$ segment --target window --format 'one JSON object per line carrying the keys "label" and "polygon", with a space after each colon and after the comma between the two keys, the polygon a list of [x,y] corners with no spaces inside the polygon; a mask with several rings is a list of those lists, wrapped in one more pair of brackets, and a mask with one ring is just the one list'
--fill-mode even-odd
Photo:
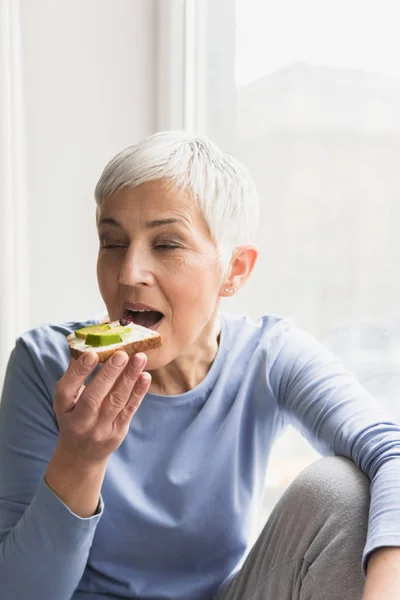
{"label": "window", "polygon": [[[400,291],[400,42],[396,26],[397,5],[395,0],[370,1],[350,0],[322,3],[317,0],[237,0],[233,2],[211,0],[202,18],[203,46],[207,55],[204,111],[202,121],[205,133],[248,165],[259,188],[262,214],[258,242],[261,254],[258,266],[246,289],[224,307],[228,310],[244,312],[256,318],[265,313],[285,314],[337,353],[363,384],[400,418],[400,348],[398,330]],[[296,432],[290,431],[279,441],[272,457],[265,510],[269,510],[287,484],[316,455]]]}

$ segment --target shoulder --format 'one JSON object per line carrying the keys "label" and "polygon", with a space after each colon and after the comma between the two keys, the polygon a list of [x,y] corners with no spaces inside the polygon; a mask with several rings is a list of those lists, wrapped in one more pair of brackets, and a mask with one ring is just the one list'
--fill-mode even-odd
{"label": "shoulder", "polygon": [[66,337],[75,330],[88,325],[95,324],[101,322],[101,317],[93,317],[75,321],[71,321],[59,324],[44,324],[23,333],[16,341],[15,347],[10,357],[9,367],[13,366],[33,377],[39,377],[51,393],[56,382],[63,375],[70,361],[70,355]]}
{"label": "shoulder", "polygon": [[317,359],[321,359],[328,363],[337,362],[337,358],[310,334],[298,327],[290,318],[272,314],[262,315],[257,322],[247,316],[223,313],[221,317],[226,331],[226,339],[225,343],[229,350],[242,355],[248,353],[254,358],[259,356],[267,370],[271,369],[281,374],[285,371],[292,370],[294,366],[299,367]]}
{"label": "shoulder", "polygon": [[243,347],[256,344],[261,348],[270,347],[286,340],[291,334],[296,329],[291,320],[282,316],[271,314],[263,315],[256,321],[245,315],[221,313],[220,317],[224,327],[231,347]]}

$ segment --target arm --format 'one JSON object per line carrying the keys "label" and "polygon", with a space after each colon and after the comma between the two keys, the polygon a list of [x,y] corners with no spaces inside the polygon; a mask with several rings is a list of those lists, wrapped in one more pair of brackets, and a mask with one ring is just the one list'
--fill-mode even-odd
{"label": "arm", "polygon": [[11,356],[8,366],[0,408],[0,580],[3,600],[11,600],[15,598],[30,598],[34,600],[69,600],[78,584],[84,570],[97,523],[101,515],[102,506],[97,515],[90,518],[80,518],[50,489],[43,476],[58,443],[58,429],[52,406],[52,398],[23,342],[19,341]]}
{"label": "arm", "polygon": [[3,600],[28,597],[32,600],[69,600],[78,584],[85,569],[96,526],[103,510],[99,496],[108,457],[120,445],[128,430],[130,421],[148,388],[150,381],[149,375],[140,375],[144,362],[138,367],[122,352],[123,361],[118,367],[110,360],[84,389],[82,385],[96,365],[85,366],[82,360],[72,361],[65,374],[56,385],[54,412],[51,395],[24,344],[19,342],[10,359],[0,411],[0,579]]}
{"label": "arm", "polygon": [[382,548],[372,553],[368,563],[367,580],[363,600],[382,600],[383,598],[389,600],[400,600],[400,548]]}
{"label": "arm", "polygon": [[[320,452],[344,456],[354,461],[367,475],[371,482],[371,498],[368,534],[363,556],[363,567],[366,574],[369,557],[374,559],[368,570],[367,600],[375,599],[374,594],[376,575],[388,562],[379,558],[385,555],[379,549],[393,547],[390,556],[400,556],[394,549],[400,547],[400,427],[391,417],[367,392],[333,355],[310,336],[287,324],[285,332],[275,338],[274,361],[270,373],[270,382],[283,409],[291,420]],[[396,584],[400,590],[400,577]],[[379,587],[382,594],[382,579]],[[386,600],[393,598],[387,595]]]}
{"label": "arm", "polygon": [[51,459],[45,474],[45,480],[50,489],[66,504],[73,513],[82,518],[87,518],[91,517],[97,513],[100,505],[100,493],[106,470],[106,461],[94,465],[88,464],[75,460],[73,456],[68,455],[63,449],[61,445],[58,445]]}

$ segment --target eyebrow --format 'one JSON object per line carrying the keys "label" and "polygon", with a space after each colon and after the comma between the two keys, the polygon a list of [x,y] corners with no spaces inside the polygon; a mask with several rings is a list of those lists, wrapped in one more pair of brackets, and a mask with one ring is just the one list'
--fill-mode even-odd
{"label": "eyebrow", "polygon": [[166,225],[173,224],[177,223],[186,225],[185,224],[185,223],[182,219],[176,218],[167,218],[163,219],[160,219],[147,222],[146,223],[146,228],[151,229],[152,229]]}
{"label": "eyebrow", "polygon": [[122,227],[120,223],[114,219],[109,217],[102,217],[99,221],[99,225],[106,225],[106,224],[121,228]]}
{"label": "eyebrow", "polygon": [[[186,225],[184,220],[177,218],[166,218],[164,219],[159,219],[151,221],[146,222],[145,227],[148,229],[152,229],[163,226],[177,223],[181,224]],[[99,225],[107,225],[105,224],[111,225],[115,227],[122,228],[122,225],[116,220],[110,217],[102,217],[99,222]]]}

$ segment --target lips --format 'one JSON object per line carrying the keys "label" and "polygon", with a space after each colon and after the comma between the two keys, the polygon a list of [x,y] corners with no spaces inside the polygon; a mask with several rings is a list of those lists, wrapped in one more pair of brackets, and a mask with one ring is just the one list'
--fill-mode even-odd
{"label": "lips", "polygon": [[134,323],[150,329],[156,329],[159,325],[164,316],[162,312],[151,306],[141,303],[127,303],[123,305],[123,313],[120,321],[121,325],[126,325],[130,323]]}

